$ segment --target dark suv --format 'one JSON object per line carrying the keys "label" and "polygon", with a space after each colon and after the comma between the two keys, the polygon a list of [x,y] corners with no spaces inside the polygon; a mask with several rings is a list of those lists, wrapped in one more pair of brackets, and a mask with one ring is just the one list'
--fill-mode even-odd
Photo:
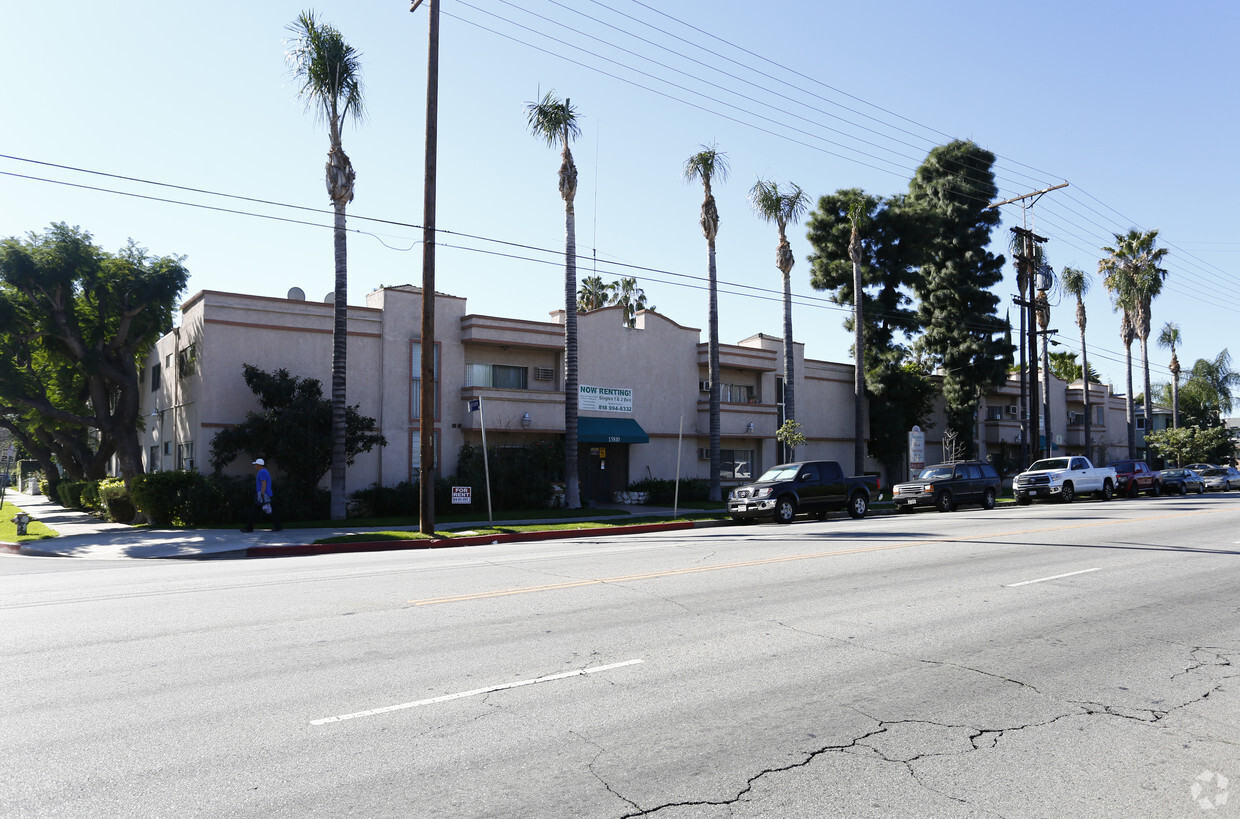
{"label": "dark suv", "polygon": [[978,503],[984,509],[992,509],[1001,490],[1001,478],[995,469],[988,463],[976,461],[967,461],[930,466],[922,469],[915,480],[895,485],[892,497],[899,512],[911,512],[918,506],[933,506],[941,512],[954,511],[960,503]]}

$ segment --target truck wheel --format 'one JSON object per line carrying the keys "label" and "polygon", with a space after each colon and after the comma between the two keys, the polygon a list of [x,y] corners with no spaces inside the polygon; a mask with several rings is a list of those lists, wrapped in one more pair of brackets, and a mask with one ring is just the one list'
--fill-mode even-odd
{"label": "truck wheel", "polygon": [[859,492],[851,496],[848,506],[848,513],[852,518],[857,519],[863,518],[866,514],[868,510],[868,499],[863,493]]}
{"label": "truck wheel", "polygon": [[779,499],[776,504],[774,517],[776,522],[782,524],[790,524],[793,520],[796,514],[796,502],[791,496],[784,496]]}
{"label": "truck wheel", "polygon": [[1139,489],[1135,480],[1130,480],[1127,485],[1127,490],[1126,494],[1129,499],[1138,497]]}
{"label": "truck wheel", "polygon": [[1073,484],[1069,483],[1065,483],[1061,491],[1061,501],[1064,503],[1070,503],[1075,499],[1075,494]]}
{"label": "truck wheel", "polygon": [[982,509],[987,510],[995,509],[996,503],[995,493],[993,489],[987,488],[984,492],[982,497],[981,504]]}
{"label": "truck wheel", "polygon": [[935,503],[936,509],[942,513],[953,511],[955,507],[949,490],[943,490],[936,496]]}
{"label": "truck wheel", "polygon": [[1113,486],[1111,480],[1105,480],[1101,491],[1099,494],[1101,501],[1109,501],[1113,498],[1114,492]]}

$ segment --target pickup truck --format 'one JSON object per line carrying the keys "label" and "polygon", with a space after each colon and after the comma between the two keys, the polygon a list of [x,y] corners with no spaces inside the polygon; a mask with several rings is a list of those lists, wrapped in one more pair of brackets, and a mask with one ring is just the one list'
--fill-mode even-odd
{"label": "pickup truck", "polygon": [[1013,493],[1018,504],[1027,506],[1033,498],[1053,498],[1069,504],[1075,497],[1084,493],[1093,493],[1102,500],[1109,500],[1113,497],[1116,485],[1116,473],[1113,467],[1094,467],[1087,457],[1079,456],[1066,456],[1043,459],[1035,462],[1025,471],[1016,476],[1013,483]]}
{"label": "pickup truck", "polygon": [[1158,477],[1158,473],[1150,469],[1146,462],[1133,460],[1120,460],[1107,464],[1116,470],[1116,493],[1134,499],[1142,491],[1154,496],[1161,495],[1161,483]]}
{"label": "pickup truck", "polygon": [[867,512],[872,499],[881,500],[881,480],[876,476],[846,477],[840,465],[833,461],[805,461],[774,466],[761,475],[756,482],[733,489],[728,495],[728,511],[733,520],[739,522],[754,522],[759,518],[768,517],[787,525],[799,513],[808,513],[824,521],[830,510],[845,509],[852,518],[863,518]]}

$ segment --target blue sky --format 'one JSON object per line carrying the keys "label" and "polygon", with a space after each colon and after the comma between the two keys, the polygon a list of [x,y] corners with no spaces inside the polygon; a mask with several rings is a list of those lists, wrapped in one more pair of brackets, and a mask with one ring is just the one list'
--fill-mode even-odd
{"label": "blue sky", "polygon": [[[439,144],[439,228],[437,290],[468,298],[469,312],[542,320],[563,302],[563,204],[556,189],[557,153],[527,134],[523,104],[552,89],[579,108],[577,235],[581,275],[636,275],[654,307],[683,326],[706,328],[706,248],[697,223],[702,187],[681,181],[682,163],[704,143],[716,143],[729,157],[732,178],[716,187],[721,216],[718,250],[722,341],[782,332],[775,230],[752,215],[745,195],[758,176],[798,183],[813,197],[852,186],[885,196],[902,191],[929,149],[958,136],[994,151],[1001,199],[1067,181],[1071,187],[1045,195],[1032,211],[1050,263],[1095,271],[1102,246],[1129,227],[1160,228],[1170,276],[1154,308],[1155,328],[1172,319],[1182,325],[1184,366],[1228,347],[1240,358],[1232,323],[1240,307],[1235,199],[1237,110],[1234,47],[1240,8],[1230,3],[1050,2],[1034,7],[984,2],[769,3],[609,0],[443,0]],[[323,181],[327,131],[298,101],[284,61],[285,28],[305,6],[268,0],[188,4],[150,1],[27,3],[4,0],[0,45],[7,61],[6,114],[0,157],[0,236],[22,235],[59,220],[82,226],[113,251],[132,237],[155,254],[185,254],[191,287],[282,296],[297,285],[316,301],[333,289],[331,216]],[[407,2],[329,2],[311,6],[362,52],[368,117],[343,135],[358,176],[349,243],[350,304],[378,286],[421,282],[420,228],[361,219],[421,225],[427,8],[410,15]],[[812,358],[849,361],[843,311],[810,288],[804,226],[791,229],[795,332]],[[1124,383],[1119,322],[1098,279],[1087,301],[1091,363],[1121,391]],[[74,168],[297,206],[298,210],[68,170]],[[1064,303],[1051,318],[1070,350],[1077,347],[1073,306]],[[74,187],[87,186],[303,222],[280,221]],[[1002,253],[1022,211],[1008,205],[994,242]],[[1167,380],[1166,352],[1153,348],[1154,381]],[[1007,306],[1015,289],[1011,264],[996,292]]]}

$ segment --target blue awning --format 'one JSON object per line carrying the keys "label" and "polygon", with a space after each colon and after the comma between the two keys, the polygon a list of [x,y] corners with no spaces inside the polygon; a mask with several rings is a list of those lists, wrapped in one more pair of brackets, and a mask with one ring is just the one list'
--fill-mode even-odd
{"label": "blue awning", "polygon": [[614,418],[578,417],[578,442],[583,443],[649,443],[649,436],[636,421],[630,418]]}

